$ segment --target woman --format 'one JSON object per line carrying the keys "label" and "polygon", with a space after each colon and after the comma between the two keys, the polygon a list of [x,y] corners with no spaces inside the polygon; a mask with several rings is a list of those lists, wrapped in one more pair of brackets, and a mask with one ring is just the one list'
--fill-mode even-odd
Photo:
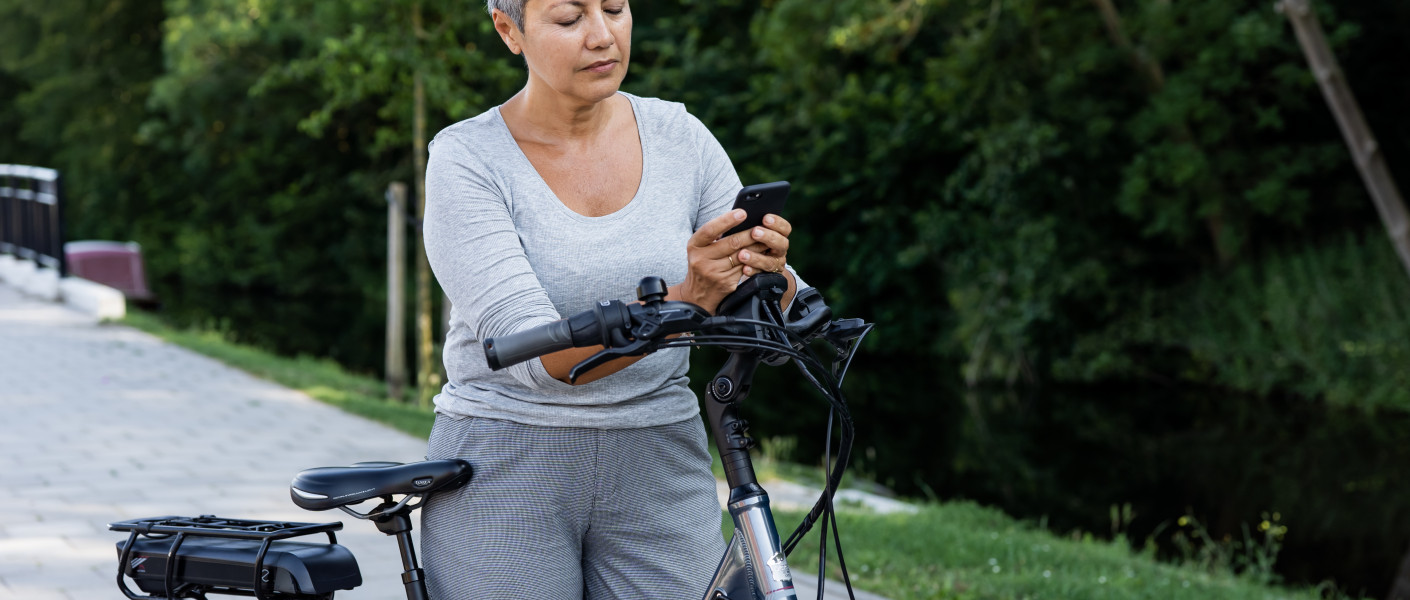
{"label": "woman", "polygon": [[628,0],[487,0],[494,26],[511,52],[524,55],[529,77],[524,88],[502,105],[441,131],[432,143],[427,175],[426,245],[432,267],[454,306],[444,355],[450,381],[436,398],[437,416],[428,448],[428,458],[466,457],[476,469],[468,487],[434,498],[423,513],[423,543],[432,598],[700,598],[723,551],[718,503],[696,397],[687,387],[687,350],[678,349],[614,361],[568,385],[567,371],[602,347],[565,350],[494,373],[487,368],[481,342],[574,315],[601,299],[635,300],[634,287],[642,276],[661,275],[670,285],[668,297],[713,309],[741,278],[760,271],[787,272],[790,299],[799,282],[785,267],[790,224],[774,214],[759,228],[719,238],[745,215],[728,209],[741,184],[726,154],[706,128],[679,104],[631,96],[617,91],[629,65],[632,19]]}

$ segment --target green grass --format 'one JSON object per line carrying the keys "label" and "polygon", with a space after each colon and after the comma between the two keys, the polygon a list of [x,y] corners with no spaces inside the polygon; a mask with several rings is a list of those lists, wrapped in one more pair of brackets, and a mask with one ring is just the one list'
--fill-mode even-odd
{"label": "green grass", "polygon": [[427,438],[434,420],[432,408],[388,401],[385,383],[371,377],[350,373],[331,360],[302,356],[295,358],[282,357],[263,350],[230,342],[216,332],[174,328],[155,316],[133,310],[121,323],[143,330],[166,341],[210,357],[259,377],[302,392],[318,400],[422,438]]}
{"label": "green grass", "polygon": [[[843,509],[837,514],[848,568],[854,587],[896,600],[977,599],[1187,599],[1310,600],[1324,597],[1319,590],[1286,588],[1262,584],[1222,568],[1211,569],[1160,562],[1148,554],[1133,552],[1124,541],[1100,541],[1084,535],[1078,538],[1059,537],[1032,524],[1017,521],[999,511],[966,502],[926,503],[917,515],[880,515],[864,511]],[[794,572],[817,573],[817,526],[788,559]],[[776,514],[782,537],[787,537],[804,513],[780,512]],[[829,577],[840,582],[835,553],[828,558]]]}
{"label": "green grass", "polygon": [[[1147,554],[1132,552],[1125,542],[1095,541],[1089,536],[1074,539],[1059,537],[1034,525],[1017,521],[999,511],[964,502],[925,503],[915,515],[882,515],[843,506],[837,516],[854,586],[897,600],[942,599],[1189,599],[1313,599],[1323,597],[1313,589],[1296,590],[1265,585],[1230,573],[1228,569],[1162,563]],[[315,399],[425,438],[433,421],[431,409],[388,401],[383,383],[370,377],[349,373],[331,361],[307,357],[289,358],[230,342],[218,333],[174,328],[152,315],[134,311],[123,323],[281,385],[304,392]],[[773,459],[766,450],[758,462],[760,478],[780,478],[820,484],[819,470]],[[795,571],[817,572],[817,527],[788,560]],[[801,519],[803,512],[776,512],[782,538],[787,536]],[[829,559],[830,577],[841,580],[834,557]],[[726,536],[731,526],[725,514]]]}

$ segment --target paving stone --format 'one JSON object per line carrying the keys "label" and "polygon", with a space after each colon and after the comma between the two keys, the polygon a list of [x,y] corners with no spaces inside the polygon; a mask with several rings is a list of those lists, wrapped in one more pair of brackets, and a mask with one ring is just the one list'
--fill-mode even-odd
{"label": "paving stone", "polygon": [[71,598],[55,588],[48,587],[49,584],[29,583],[0,586],[0,600],[72,600]]}
{"label": "paving stone", "polygon": [[0,582],[4,582],[7,578],[17,581],[21,578],[33,576],[40,572],[41,568],[37,560],[28,560],[19,559],[15,560],[0,561]]}
{"label": "paving stone", "polygon": [[115,573],[108,578],[104,585],[98,586],[75,587],[65,586],[60,589],[66,599],[73,600],[98,600],[121,599],[122,595],[117,590],[114,579]]}
{"label": "paving stone", "polygon": [[75,536],[91,535],[104,531],[104,529],[97,529],[87,522],[70,520],[46,520],[28,523],[7,525],[6,530],[10,537],[19,538],[27,538]]}

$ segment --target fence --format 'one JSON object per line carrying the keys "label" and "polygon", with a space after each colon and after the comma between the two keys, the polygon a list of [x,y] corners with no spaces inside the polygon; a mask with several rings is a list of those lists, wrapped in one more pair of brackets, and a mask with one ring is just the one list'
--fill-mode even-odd
{"label": "fence", "polygon": [[60,176],[56,170],[29,166],[0,164],[0,253],[9,254],[58,271],[60,278],[67,275],[64,247],[64,230]]}

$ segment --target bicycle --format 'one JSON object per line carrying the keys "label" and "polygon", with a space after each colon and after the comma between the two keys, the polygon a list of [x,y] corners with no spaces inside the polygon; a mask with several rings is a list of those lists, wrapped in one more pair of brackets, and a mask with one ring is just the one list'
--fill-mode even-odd
{"label": "bicycle", "polygon": [[[496,370],[568,347],[605,346],[570,371],[570,381],[611,360],[669,348],[715,346],[728,350],[729,358],[707,385],[706,413],[730,491],[727,505],[735,530],[703,600],[796,600],[787,556],[821,518],[818,598],[823,595],[829,526],[848,594],[851,590],[831,500],[851,455],[853,424],[840,388],[856,349],[873,326],[860,319],[834,319],[821,294],[811,287],[798,291],[786,318],[780,304],[788,283],[782,274],[762,273],[750,277],[721,302],[714,315],[691,303],[665,300],[666,282],[654,276],[641,280],[637,290],[640,303],[601,301],[590,310],[557,322],[483,342],[490,367]],[[118,545],[117,587],[131,600],[194,598],[204,600],[208,594],[287,600],[331,600],[336,591],[352,589],[363,583],[354,556],[335,539],[343,523],[297,523],[204,517],[156,517],[111,523],[108,529],[129,533]],[[749,451],[755,445],[739,412],[759,365],[779,366],[791,360],[829,403],[824,490],[788,540],[780,543],[766,491],[758,484]],[[461,487],[473,478],[473,466],[462,459],[407,463],[377,462],[302,470],[290,484],[291,500],[300,507],[314,512],[337,508],[360,520],[371,520],[382,533],[396,537],[403,565],[402,583],[408,600],[427,600],[424,571],[417,564],[410,516],[432,494]],[[812,350],[823,343],[834,351],[827,366]],[[836,418],[840,441],[835,463],[830,452]],[[328,543],[290,540],[325,533]],[[374,509],[361,513],[353,506],[380,499]],[[128,578],[147,596],[132,591]]]}

